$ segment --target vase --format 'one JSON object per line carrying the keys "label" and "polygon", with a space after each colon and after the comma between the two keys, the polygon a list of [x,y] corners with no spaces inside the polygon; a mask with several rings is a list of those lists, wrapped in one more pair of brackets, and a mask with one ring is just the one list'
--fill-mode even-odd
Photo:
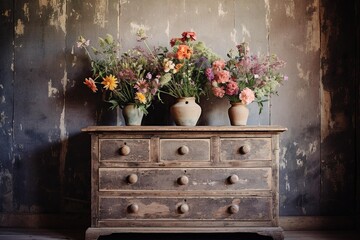
{"label": "vase", "polygon": [[176,103],[175,104],[171,106],[170,111],[171,115],[174,120],[176,125],[181,126],[195,126],[201,114],[201,108],[195,101],[195,97],[185,97],[183,98],[178,98]]}
{"label": "vase", "polygon": [[231,125],[236,126],[243,126],[247,124],[247,120],[249,115],[249,110],[247,107],[247,105],[240,102],[231,102],[231,106],[228,110],[228,113]]}
{"label": "vase", "polygon": [[125,120],[125,124],[129,126],[137,126],[141,125],[142,120],[144,113],[140,108],[136,107],[136,105],[132,103],[130,103],[125,106],[122,111]]}

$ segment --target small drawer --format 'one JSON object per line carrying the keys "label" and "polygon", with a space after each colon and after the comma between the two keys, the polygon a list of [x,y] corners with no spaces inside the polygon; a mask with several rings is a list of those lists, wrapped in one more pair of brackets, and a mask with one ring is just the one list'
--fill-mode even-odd
{"label": "small drawer", "polygon": [[99,147],[100,151],[99,156],[100,161],[106,161],[127,162],[150,162],[150,139],[101,139],[99,143]]}
{"label": "small drawer", "polygon": [[177,191],[227,191],[232,192],[237,191],[260,190],[270,190],[272,177],[271,168],[224,168],[210,169],[206,168],[198,169],[185,169],[173,168],[163,169],[141,168],[129,168],[125,169],[117,168],[99,168],[99,191],[154,191],[158,190]]}
{"label": "small drawer", "polygon": [[221,139],[220,154],[220,161],[228,161],[251,160],[271,160],[271,138],[237,138],[235,139]]}
{"label": "small drawer", "polygon": [[174,220],[179,219],[206,220],[248,220],[265,221],[271,219],[271,198],[267,197],[187,197],[183,198],[175,197],[127,197],[101,196],[99,199],[99,220],[128,220],[135,219],[139,220],[154,219],[158,220],[165,219],[170,219]]}
{"label": "small drawer", "polygon": [[186,139],[160,139],[160,160],[163,161],[210,161],[210,139],[190,139],[192,140]]}

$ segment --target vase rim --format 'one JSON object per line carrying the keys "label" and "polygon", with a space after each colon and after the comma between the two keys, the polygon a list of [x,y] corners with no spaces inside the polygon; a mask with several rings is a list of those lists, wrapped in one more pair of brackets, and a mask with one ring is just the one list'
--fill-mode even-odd
{"label": "vase rim", "polygon": [[179,101],[187,100],[191,99],[195,99],[195,97],[180,97],[176,99]]}
{"label": "vase rim", "polygon": [[245,104],[240,101],[241,102],[230,102],[231,105],[247,105]]}

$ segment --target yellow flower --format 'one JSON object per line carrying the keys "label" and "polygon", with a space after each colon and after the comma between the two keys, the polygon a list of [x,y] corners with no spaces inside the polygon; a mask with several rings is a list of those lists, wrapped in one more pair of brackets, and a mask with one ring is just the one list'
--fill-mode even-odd
{"label": "yellow flower", "polygon": [[117,86],[117,78],[114,76],[110,74],[110,75],[105,77],[101,83],[102,84],[103,84],[105,89],[108,90],[115,90],[115,89]]}
{"label": "yellow flower", "polygon": [[140,92],[136,92],[136,97],[134,98],[140,101],[138,102],[145,104],[147,102],[146,98],[144,94]]}

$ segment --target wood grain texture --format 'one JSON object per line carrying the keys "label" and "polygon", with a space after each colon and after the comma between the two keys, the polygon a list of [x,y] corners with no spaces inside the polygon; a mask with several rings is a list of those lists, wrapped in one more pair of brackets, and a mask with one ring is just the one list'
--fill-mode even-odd
{"label": "wood grain texture", "polygon": [[[278,180],[279,149],[278,134],[286,128],[269,126],[259,127],[160,127],[139,126],[135,127],[90,127],[83,130],[91,134],[95,153],[92,155],[93,169],[93,196],[92,213],[93,225],[87,232],[87,238],[90,239],[110,227],[115,227],[113,232],[121,232],[124,226],[157,228],[166,227],[173,229],[180,227],[199,227],[210,226],[221,229],[225,226],[237,227],[241,231],[252,231],[265,236],[270,236],[274,239],[283,239],[282,231],[278,226]],[[144,152],[149,161],[138,161]],[[119,152],[126,155],[119,157]],[[115,160],[123,157],[121,161]],[[95,233],[97,227],[100,231]]]}
{"label": "wood grain texture", "polygon": [[[203,197],[205,198],[195,197],[178,198],[170,197],[163,198],[143,197],[132,197],[128,198],[120,197],[105,197],[101,196],[99,199],[99,220],[128,220],[135,219],[140,222],[143,219],[170,220],[175,220],[179,219],[188,220],[219,220],[224,221],[228,220],[263,221],[271,219],[271,198],[244,197],[239,198],[213,197]],[[133,213],[129,212],[128,207],[132,204],[137,204],[139,208],[138,213]],[[185,213],[181,213],[179,209],[183,203],[189,205],[189,211]],[[239,207],[239,211],[233,214],[229,212],[229,207],[233,204]],[[171,227],[171,223],[169,224],[164,221],[160,225]],[[196,222],[193,222],[193,226],[196,226]],[[146,226],[145,222],[141,223]]]}
{"label": "wood grain texture", "polygon": [[[242,169],[232,168],[225,169],[221,168],[212,169],[204,168],[199,169],[159,168],[128,168],[124,169],[112,168],[99,168],[99,191],[130,191],[169,190],[175,191],[179,194],[184,191],[210,191],[214,190],[219,191],[230,191],[230,192],[242,190],[270,190],[272,185],[272,180],[271,168],[253,168],[249,169],[245,168]],[[133,184],[129,184],[127,177],[131,174],[136,174],[138,177],[138,181]],[[188,184],[182,186],[179,182],[179,177],[186,176],[189,180]],[[238,176],[238,181],[232,184],[229,180],[229,177],[234,174]]]}

